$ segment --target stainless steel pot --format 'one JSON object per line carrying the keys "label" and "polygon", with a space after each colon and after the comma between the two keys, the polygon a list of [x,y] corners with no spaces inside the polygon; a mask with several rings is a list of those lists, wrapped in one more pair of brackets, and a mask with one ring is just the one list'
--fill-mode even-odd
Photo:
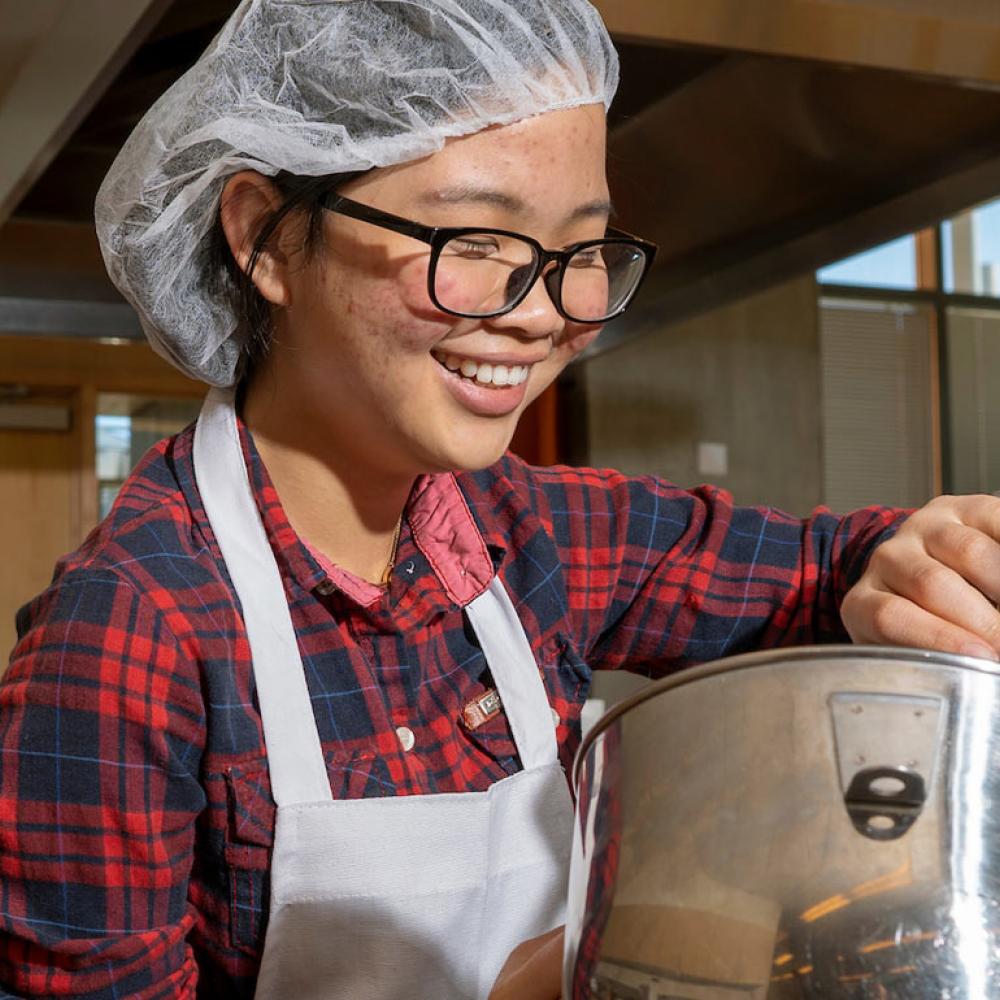
{"label": "stainless steel pot", "polygon": [[912,650],[859,647],[817,647],[734,657],[664,679],[611,711],[593,728],[579,751],[574,771],[577,806],[569,893],[564,998],[612,1000],[798,1000],[807,996],[907,1000],[982,1000],[1000,994],[1000,669],[986,661]]}

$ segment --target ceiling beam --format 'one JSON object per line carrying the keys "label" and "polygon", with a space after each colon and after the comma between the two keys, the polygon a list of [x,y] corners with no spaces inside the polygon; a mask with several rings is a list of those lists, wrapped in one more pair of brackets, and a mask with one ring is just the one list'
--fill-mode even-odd
{"label": "ceiling beam", "polygon": [[0,99],[0,195],[0,225],[5,221],[165,11],[170,0],[70,0],[49,30],[41,35]]}
{"label": "ceiling beam", "polygon": [[646,43],[685,44],[716,49],[800,58],[898,71],[1000,88],[1000,4],[978,0],[905,0],[767,0],[766,4],[736,0],[594,0],[613,35]]}
{"label": "ceiling beam", "polygon": [[84,339],[12,336],[0,334],[0,383],[12,386],[22,385],[56,392],[89,384],[95,386],[99,392],[120,392],[158,397],[173,396],[198,398],[204,395],[205,386],[186,377],[160,357],[147,344],[134,342],[102,343]]}
{"label": "ceiling beam", "polygon": [[126,304],[48,299],[44,300],[0,296],[0,332],[29,336],[51,336],[142,341],[144,336],[136,313]]}

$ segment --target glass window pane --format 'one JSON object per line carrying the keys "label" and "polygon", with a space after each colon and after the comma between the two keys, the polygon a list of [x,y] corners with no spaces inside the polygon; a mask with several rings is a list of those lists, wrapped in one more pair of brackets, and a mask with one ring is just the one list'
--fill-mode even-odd
{"label": "glass window pane", "polygon": [[975,294],[1000,297],[1000,199],[971,210],[942,224],[945,290],[952,293]]}
{"label": "glass window pane", "polygon": [[95,426],[99,513],[101,519],[108,513],[124,481],[147,450],[160,440],[179,431],[196,418],[201,406],[201,400],[157,398],[130,394],[107,393],[98,395],[98,412]]}
{"label": "glass window pane", "polygon": [[828,266],[817,272],[817,278],[821,283],[904,289],[909,290],[917,288],[917,270],[916,241],[914,235],[908,235]]}

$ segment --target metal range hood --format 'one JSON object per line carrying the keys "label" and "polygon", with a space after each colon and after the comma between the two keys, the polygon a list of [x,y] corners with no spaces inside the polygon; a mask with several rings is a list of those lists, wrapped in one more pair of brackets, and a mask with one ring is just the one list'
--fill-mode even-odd
{"label": "metal range hood", "polygon": [[[596,342],[600,351],[925,225],[1000,194],[1000,2],[996,0],[746,0],[596,0],[622,51],[622,87],[611,116],[610,171],[619,224],[659,243],[661,254],[639,306]],[[143,18],[106,20],[106,66],[90,65],[76,74],[60,74],[60,32],[17,41],[26,68],[10,81],[0,77],[0,148],[19,150],[0,177],[0,333],[61,333],[85,298],[100,304],[93,316],[75,324],[75,333],[86,336],[124,306],[105,278],[92,241],[75,277],[71,260],[53,270],[47,226],[89,231],[95,189],[125,136],[147,107],[187,68],[235,5],[235,0],[143,0]],[[138,335],[137,325],[117,317],[116,335]],[[27,72],[48,82],[44,91],[22,85]],[[43,0],[54,18],[68,0]],[[26,134],[22,124],[29,111],[38,126]]]}

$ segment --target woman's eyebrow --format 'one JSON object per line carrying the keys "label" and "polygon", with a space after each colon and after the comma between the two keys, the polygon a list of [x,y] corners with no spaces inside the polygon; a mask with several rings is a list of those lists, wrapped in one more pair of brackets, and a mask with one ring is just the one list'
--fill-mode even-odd
{"label": "woman's eyebrow", "polygon": [[[529,214],[530,207],[519,197],[500,190],[469,185],[433,189],[424,193],[418,198],[418,204],[431,206],[445,204],[479,204],[506,210],[514,214]],[[567,219],[570,223],[594,217],[607,219],[613,212],[611,202],[607,199],[598,199],[579,206],[571,212]]]}
{"label": "woman's eyebrow", "polygon": [[505,209],[514,213],[526,212],[526,205],[521,199],[500,190],[469,185],[458,185],[451,187],[433,189],[426,192],[418,199],[419,203],[429,205],[452,204],[482,204]]}
{"label": "woman's eyebrow", "polygon": [[606,220],[614,214],[614,209],[610,200],[606,199],[599,199],[580,206],[571,213],[569,220],[571,222],[593,217],[602,218]]}

